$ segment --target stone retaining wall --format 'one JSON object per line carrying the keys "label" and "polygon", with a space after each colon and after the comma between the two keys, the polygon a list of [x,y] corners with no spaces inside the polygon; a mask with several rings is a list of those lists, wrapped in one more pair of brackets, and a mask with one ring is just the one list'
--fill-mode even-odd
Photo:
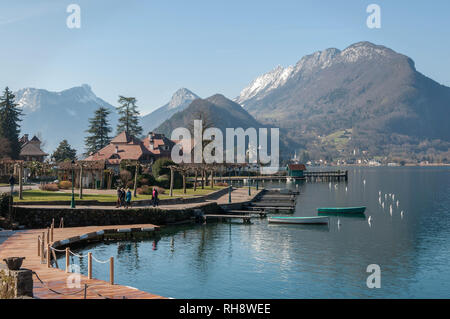
{"label": "stone retaining wall", "polygon": [[194,208],[165,210],[153,207],[136,209],[110,209],[80,208],[76,209],[66,208],[46,208],[24,207],[15,207],[13,221],[30,229],[36,229],[49,227],[53,218],[55,221],[55,226],[57,227],[61,218],[64,218],[64,227],[98,226],[111,225],[153,224],[158,225],[163,225],[191,220],[197,215],[200,209],[204,213],[221,213],[221,208],[215,203],[207,203]]}

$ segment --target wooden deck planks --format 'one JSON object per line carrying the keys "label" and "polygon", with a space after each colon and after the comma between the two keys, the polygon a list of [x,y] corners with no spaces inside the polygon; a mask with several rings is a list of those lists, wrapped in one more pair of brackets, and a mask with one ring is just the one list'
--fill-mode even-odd
{"label": "wooden deck planks", "polygon": [[[20,256],[26,257],[23,264],[23,268],[31,269],[36,272],[43,282],[50,288],[63,293],[72,293],[80,290],[84,288],[84,284],[88,284],[86,297],[90,299],[104,299],[96,294],[98,293],[108,298],[121,299],[124,297],[130,299],[134,298],[143,299],[166,299],[163,297],[145,292],[129,287],[118,285],[111,285],[107,282],[96,279],[89,280],[87,276],[81,275],[81,288],[67,288],[67,279],[71,274],[66,273],[64,269],[48,268],[46,264],[41,264],[40,259],[37,255],[37,237],[47,230],[40,230],[29,230],[17,232],[0,245],[0,260],[7,257]],[[149,224],[142,225],[101,226],[78,227],[74,228],[54,229],[54,241],[63,240],[72,237],[80,236],[89,233],[107,229],[148,228],[157,226]],[[84,292],[74,295],[59,295],[50,291],[33,276],[34,284],[34,297],[44,299],[79,299],[84,298]]]}

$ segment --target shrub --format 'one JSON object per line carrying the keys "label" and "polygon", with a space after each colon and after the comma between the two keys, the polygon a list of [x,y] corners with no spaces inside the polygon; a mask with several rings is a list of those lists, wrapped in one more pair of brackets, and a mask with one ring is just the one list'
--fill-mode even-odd
{"label": "shrub", "polygon": [[213,185],[221,187],[225,187],[228,186],[228,183],[224,182],[217,182]]}
{"label": "shrub", "polygon": [[71,189],[72,187],[72,183],[69,181],[61,181],[59,184],[59,188],[62,189]]}
{"label": "shrub", "polygon": [[40,190],[47,191],[59,191],[59,189],[58,184],[54,183],[50,183],[48,184],[42,184],[39,186]]}
{"label": "shrub", "polygon": [[159,195],[164,194],[166,190],[164,188],[156,186],[150,186],[144,185],[136,190],[139,195],[152,195],[153,188],[157,188],[155,189],[157,190]]}
{"label": "shrub", "polygon": [[9,207],[9,202],[10,198],[9,194],[5,193],[1,193],[3,194],[0,194],[0,216],[7,216]]}

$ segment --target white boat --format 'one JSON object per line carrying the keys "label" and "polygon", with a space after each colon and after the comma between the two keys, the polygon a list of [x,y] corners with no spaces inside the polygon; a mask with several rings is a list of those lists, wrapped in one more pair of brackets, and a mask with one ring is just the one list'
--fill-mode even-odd
{"label": "white boat", "polygon": [[324,217],[318,216],[320,217],[269,217],[268,219],[269,223],[294,224],[328,224],[329,222],[329,217]]}

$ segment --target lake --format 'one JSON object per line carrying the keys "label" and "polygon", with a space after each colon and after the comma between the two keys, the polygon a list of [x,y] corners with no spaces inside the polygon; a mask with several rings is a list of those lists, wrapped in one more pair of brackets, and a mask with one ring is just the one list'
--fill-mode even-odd
{"label": "lake", "polygon": [[[117,284],[132,286],[159,295],[176,298],[401,298],[449,298],[450,292],[450,168],[418,167],[382,167],[378,168],[349,168],[349,183],[317,183],[285,184],[275,183],[264,187],[288,187],[300,190],[295,216],[317,216],[317,207],[330,206],[367,206],[366,218],[331,217],[329,226],[269,225],[265,219],[255,219],[252,225],[232,223],[217,223],[171,227],[164,230],[158,240],[127,241],[89,246],[76,251],[85,254],[90,250],[97,259],[115,258],[115,280]],[[368,289],[366,282],[368,276],[367,267],[372,264],[380,265],[381,272],[381,288]],[[105,280],[109,278],[109,265],[94,263],[93,277]],[[81,261],[81,272],[87,274],[87,260]],[[379,202],[379,190],[385,205],[384,209]],[[386,200],[384,194],[395,194],[394,202],[389,195]],[[77,257],[73,263],[80,263]]]}

